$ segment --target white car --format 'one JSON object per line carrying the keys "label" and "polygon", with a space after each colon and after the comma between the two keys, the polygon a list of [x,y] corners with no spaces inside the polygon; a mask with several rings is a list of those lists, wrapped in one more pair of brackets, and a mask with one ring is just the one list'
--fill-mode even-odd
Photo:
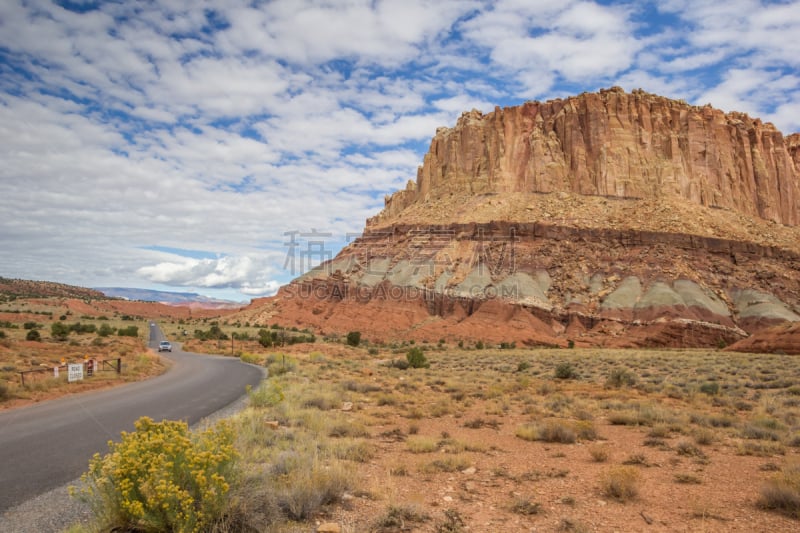
{"label": "white car", "polygon": [[167,351],[172,352],[172,346],[170,342],[168,341],[161,341],[159,344],[158,350],[159,352],[163,351]]}

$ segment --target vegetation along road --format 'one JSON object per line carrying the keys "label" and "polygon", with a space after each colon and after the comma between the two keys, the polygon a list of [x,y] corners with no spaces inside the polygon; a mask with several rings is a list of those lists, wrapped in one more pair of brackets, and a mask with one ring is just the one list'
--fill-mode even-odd
{"label": "vegetation along road", "polygon": [[[144,415],[156,420],[184,420],[190,425],[232,403],[243,395],[247,385],[256,386],[263,377],[262,369],[241,362],[237,359],[183,352],[176,345],[171,353],[162,352],[174,363],[167,373],[152,379],[98,392],[70,395],[44,403],[0,413],[0,513],[30,498],[75,479],[87,469],[89,460],[95,452],[106,453],[108,440],[119,440],[121,431],[132,431],[136,420]],[[159,328],[152,323],[150,334],[150,347],[155,348],[164,337]]]}

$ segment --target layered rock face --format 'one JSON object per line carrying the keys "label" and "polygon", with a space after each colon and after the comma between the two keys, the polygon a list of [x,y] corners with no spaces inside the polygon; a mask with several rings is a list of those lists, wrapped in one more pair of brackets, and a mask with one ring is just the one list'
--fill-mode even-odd
{"label": "layered rock face", "polygon": [[612,89],[544,103],[531,102],[515,107],[500,109],[486,115],[476,111],[463,114],[455,128],[439,128],[414,184],[387,199],[384,215],[393,216],[415,202],[434,199],[453,193],[558,192],[632,198],[674,198],[703,206],[732,209],[741,213],[789,225],[800,225],[800,188],[797,177],[798,145],[797,135],[787,141],[773,126],[739,113],[725,113],[710,106],[698,107],[639,91],[629,94],[616,87]]}
{"label": "layered rock face", "polygon": [[[696,107],[650,94],[613,89],[545,103],[533,102],[483,115],[475,111],[464,114],[453,129],[439,128],[414,182],[388,198],[383,212],[369,220],[364,234],[332,260],[282,288],[276,297],[255,302],[245,313],[254,322],[310,326],[325,334],[359,330],[373,340],[399,339],[506,342],[540,345],[715,347],[734,344],[781,324],[800,322],[800,134],[785,138],[773,127],[741,114]],[[789,335],[766,335],[771,349],[795,350],[796,329]]]}

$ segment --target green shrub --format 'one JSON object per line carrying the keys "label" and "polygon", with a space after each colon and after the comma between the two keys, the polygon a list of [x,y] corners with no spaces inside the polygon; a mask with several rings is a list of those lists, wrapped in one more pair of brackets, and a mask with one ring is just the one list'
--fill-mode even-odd
{"label": "green shrub", "polygon": [[79,322],[74,323],[68,326],[70,332],[74,332],[78,334],[87,333],[92,333],[96,332],[97,328],[94,324],[83,324]]}
{"label": "green shrub", "polygon": [[0,330],[0,339],[5,338],[6,338],[6,333],[4,331]]}
{"label": "green shrub", "polygon": [[356,347],[360,344],[361,340],[361,333],[358,331],[352,331],[347,334],[346,341],[347,345],[351,346]]}
{"label": "green shrub", "polygon": [[258,335],[259,336],[258,341],[260,345],[267,348],[272,347],[274,342],[272,337],[272,333],[263,328],[259,330]]}
{"label": "green shrub", "polygon": [[31,341],[41,341],[41,335],[39,331],[35,329],[30,329],[26,335],[26,340]]}
{"label": "green shrub", "polygon": [[247,391],[250,406],[257,408],[272,407],[283,401],[285,397],[281,387],[277,384],[271,381],[264,381],[258,388],[253,389],[248,386]]}
{"label": "green shrub", "polygon": [[296,362],[293,358],[289,357],[284,354],[270,354],[265,360],[264,364],[267,368],[267,375],[271,377],[279,376],[289,372],[293,372],[296,368]]}
{"label": "green shrub", "polygon": [[41,327],[41,325],[37,323],[32,321],[28,321],[23,324],[23,328],[27,330],[36,329]]}
{"label": "green shrub", "polygon": [[221,329],[217,323],[213,323],[209,330],[205,331],[197,328],[194,332],[194,336],[196,339],[204,341],[209,340],[215,340],[220,341],[225,340],[229,340],[230,337],[225,333]]}
{"label": "green shrub", "polygon": [[62,322],[54,322],[51,326],[51,336],[55,339],[61,341],[66,340],[70,332],[70,330],[68,326]]}
{"label": "green shrub", "polygon": [[719,383],[713,382],[707,382],[702,384],[699,388],[700,392],[713,396],[718,394],[720,389]]}
{"label": "green shrub", "polygon": [[103,323],[98,330],[97,333],[100,337],[108,337],[108,336],[113,334],[115,330],[114,329],[113,327],[106,323]]}
{"label": "green shrub", "polygon": [[558,379],[576,379],[578,375],[576,370],[571,363],[567,362],[562,362],[557,365],[554,372],[554,376]]}
{"label": "green shrub", "polygon": [[125,328],[120,328],[117,333],[118,337],[119,336],[138,337],[138,326],[129,326]]}
{"label": "green shrub", "polygon": [[409,350],[406,355],[407,362],[411,368],[429,368],[430,364],[427,360],[422,349],[418,347],[414,347]]}
{"label": "green shrub", "polygon": [[178,421],[155,422],[146,416],[135,422],[136,431],[131,433],[123,432],[121,442],[110,444],[110,453],[103,457],[96,453],[89,465],[89,471],[82,476],[83,487],[79,490],[71,487],[71,492],[91,504],[97,516],[112,530],[193,532],[206,531],[221,517],[226,509],[230,478],[235,467],[234,432],[226,422],[196,435],[190,434],[187,423]]}

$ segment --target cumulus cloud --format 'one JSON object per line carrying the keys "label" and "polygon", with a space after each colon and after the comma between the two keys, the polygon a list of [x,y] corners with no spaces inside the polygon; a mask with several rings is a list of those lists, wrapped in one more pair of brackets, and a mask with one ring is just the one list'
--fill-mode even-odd
{"label": "cumulus cloud", "polygon": [[[437,127],[452,126],[463,111],[518,104],[525,99],[559,97],[617,84],[763,117],[787,132],[799,130],[800,2],[681,0],[639,4],[580,0],[355,0],[344,2],[281,0],[266,3],[175,0],[140,3],[57,3],[0,1],[0,244],[0,275],[52,279],[85,285],[150,285],[227,291],[231,297],[268,294],[297,274],[285,267],[287,233],[317,230],[328,233],[327,251],[334,253],[382,207],[383,196],[413,179]],[[209,250],[213,258],[187,258],[156,251],[165,248]]]}
{"label": "cumulus cloud", "polygon": [[280,285],[278,281],[270,278],[273,268],[268,258],[247,256],[202,259],[184,258],[180,260],[166,261],[139,268],[136,273],[145,279],[162,285],[221,289],[226,288],[238,289],[244,295],[262,295],[275,292]]}

